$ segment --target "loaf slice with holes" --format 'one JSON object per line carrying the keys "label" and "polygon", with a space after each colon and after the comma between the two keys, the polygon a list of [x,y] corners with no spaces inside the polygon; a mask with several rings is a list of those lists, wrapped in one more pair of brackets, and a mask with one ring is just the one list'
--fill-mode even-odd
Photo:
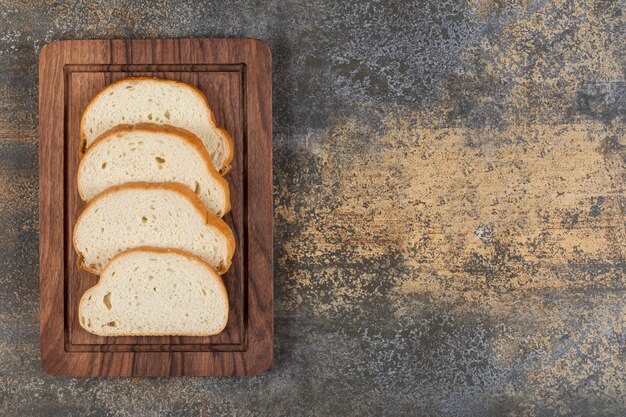
{"label": "loaf slice with holes", "polygon": [[196,136],[185,130],[173,127],[154,124],[139,124],[135,125],[119,125],[102,134],[88,149],[81,160],[78,169],[77,179],[79,194],[83,200],[90,200],[97,194],[113,186],[131,182],[177,182],[183,184],[196,193],[211,212],[221,217],[230,210],[230,196],[228,183],[214,168],[210,157],[202,143]]}
{"label": "loaf slice with holes", "polygon": [[233,142],[229,134],[223,129],[217,127],[213,114],[203,93],[195,87],[178,81],[153,78],[127,78],[109,85],[96,95],[87,106],[82,116],[80,125],[81,153],[85,152],[101,134],[120,124],[152,123],[169,125],[185,129],[196,135],[203,143],[211,157],[215,168],[223,174],[229,170],[233,155]]}
{"label": "loaf slice with holes", "polygon": [[222,280],[212,267],[201,259],[181,251],[145,247],[127,250],[115,256],[104,269],[97,285],[84,292],[79,305],[79,320],[82,327],[89,332],[103,336],[152,336],[159,335],[182,336],[205,336],[219,334],[227,324],[229,306],[227,292]]}
{"label": "loaf slice with holes", "polygon": [[235,247],[235,240],[232,231],[224,221],[207,210],[201,200],[185,186],[177,183],[157,183],[135,182],[112,187],[94,197],[86,206],[74,226],[73,244],[79,257],[79,267],[99,275],[107,263],[117,254],[133,247],[148,246],[183,250],[201,258],[210,264],[219,273],[224,273],[230,265]]}

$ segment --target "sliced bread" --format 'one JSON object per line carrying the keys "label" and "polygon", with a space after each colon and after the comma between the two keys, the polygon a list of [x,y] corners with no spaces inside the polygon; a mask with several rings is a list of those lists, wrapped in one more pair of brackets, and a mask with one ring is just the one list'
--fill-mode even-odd
{"label": "sliced bread", "polygon": [[183,336],[205,336],[220,333],[227,324],[229,307],[226,289],[220,276],[205,262],[201,259],[181,251],[145,247],[131,249],[116,255],[104,269],[97,285],[84,292],[79,305],[79,320],[82,327],[89,332],[103,336],[143,336],[160,335]]}
{"label": "sliced bread", "polygon": [[208,212],[199,198],[185,186],[175,183],[154,183],[136,182],[112,187],[94,197],[86,206],[75,224],[73,240],[75,249],[79,256],[79,267],[94,273],[99,274],[107,263],[117,254],[132,247],[147,246],[184,250],[205,260],[220,273],[224,273],[229,267],[235,247],[234,234],[222,219]]}
{"label": "sliced bread", "polygon": [[95,96],[87,106],[82,116],[80,126],[81,152],[85,152],[101,134],[119,124],[153,123],[170,125],[188,130],[200,138],[212,158],[215,168],[223,174],[229,170],[233,155],[233,143],[229,134],[223,129],[217,127],[211,110],[203,93],[195,87],[178,81],[153,78],[127,78],[111,84]]}
{"label": "sliced bread", "polygon": [[155,182],[177,182],[186,186],[196,193],[211,212],[221,217],[230,210],[230,198],[228,182],[216,171],[208,154],[201,141],[190,132],[174,127],[148,123],[133,125],[119,125],[102,134],[88,149],[81,160],[78,170],[77,179],[79,194],[83,200],[90,200],[97,194],[112,186],[136,181]]}

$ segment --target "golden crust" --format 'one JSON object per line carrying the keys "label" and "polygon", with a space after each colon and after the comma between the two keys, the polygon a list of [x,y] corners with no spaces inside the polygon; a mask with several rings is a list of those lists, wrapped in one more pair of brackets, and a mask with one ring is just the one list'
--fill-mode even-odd
{"label": "golden crust", "polygon": [[182,184],[169,182],[159,182],[155,183],[143,182],[133,182],[111,187],[100,193],[88,202],[74,225],[73,236],[73,245],[78,256],[78,268],[94,274],[100,275],[95,269],[84,263],[82,254],[78,251],[76,241],[76,229],[85,214],[91,206],[108,195],[118,191],[137,189],[149,190],[153,189],[162,190],[169,190],[177,192],[187,198],[202,216],[204,217],[206,225],[215,227],[221,233],[226,236],[228,248],[227,257],[227,264],[220,267],[217,271],[220,274],[226,273],[231,264],[233,255],[236,247],[236,243],[234,235],[229,226],[219,217],[208,211],[203,203],[198,196]]}
{"label": "golden crust", "polygon": [[204,93],[196,87],[180,81],[151,77],[129,77],[114,82],[108,85],[98,93],[91,100],[86,107],[81,117],[79,130],[80,134],[79,145],[79,153],[82,158],[86,150],[85,148],[86,140],[83,127],[86,114],[95,101],[110,88],[118,84],[130,81],[144,81],[146,80],[181,85],[190,88],[199,96],[205,104],[211,122],[213,126],[218,132],[227,145],[227,154],[224,161],[223,166],[219,171],[223,176],[231,169],[231,165],[234,155],[234,145],[231,135],[225,130],[217,126],[214,114],[209,105]]}
{"label": "golden crust", "polygon": [[[201,264],[209,270],[217,280],[222,291],[226,302],[226,308],[229,312],[228,292],[221,277],[212,266],[202,259],[190,253],[177,249],[169,249],[146,246],[142,246],[125,250],[119,253],[112,258],[102,271],[101,276],[105,273],[113,261],[130,253],[137,252],[168,253],[172,253],[184,256],[191,260]],[[227,325],[228,319],[228,313],[223,324],[218,332],[212,333],[187,333],[176,335],[179,336],[209,336],[221,333]],[[78,311],[81,311],[82,303],[97,287],[101,285],[102,279],[97,284],[89,289],[83,294],[79,303]],[[115,336],[160,336],[163,334],[153,333],[123,333]],[[81,320],[79,320],[81,327],[89,332],[97,335],[106,336],[88,329],[84,326]]]}
{"label": "golden crust", "polygon": [[[168,125],[163,125],[151,123],[139,123],[134,125],[124,124],[118,125],[108,130],[96,138],[92,144],[83,155],[79,165],[77,182],[79,182],[81,172],[80,167],[88,154],[92,152],[96,146],[104,142],[116,134],[124,132],[141,132],[173,134],[181,138],[198,151],[205,163],[211,177],[219,183],[225,194],[225,205],[223,215],[227,214],[231,209],[229,184],[218,172],[214,166],[211,158],[201,140],[194,134],[184,129]],[[81,193],[80,198],[85,202],[85,198]]]}

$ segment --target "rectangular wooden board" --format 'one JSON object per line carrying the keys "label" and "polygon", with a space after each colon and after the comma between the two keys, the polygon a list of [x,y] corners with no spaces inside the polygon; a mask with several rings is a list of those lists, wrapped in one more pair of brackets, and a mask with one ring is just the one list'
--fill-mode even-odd
{"label": "rectangular wooden board", "polygon": [[[271,104],[271,55],[266,43],[251,39],[161,39],[157,40],[96,40],[64,41],[47,44],[41,52],[39,71],[40,161],[40,219],[41,355],[43,368],[52,375],[77,376],[187,376],[256,375],[268,370],[272,360],[273,330]],[[226,329],[218,335],[207,337],[100,337],[85,331],[78,322],[78,303],[85,290],[97,283],[98,277],[77,269],[77,256],[72,245],[72,229],[84,206],[77,192],[76,175],[79,159],[79,121],[86,104],[104,87],[117,80],[136,76],[149,76],[182,81],[198,87],[205,94],[219,126],[225,128],[233,136],[235,151],[232,169],[226,176],[230,185],[232,210],[224,219],[234,231],[238,243],[232,266],[223,277],[229,294],[230,312]]]}

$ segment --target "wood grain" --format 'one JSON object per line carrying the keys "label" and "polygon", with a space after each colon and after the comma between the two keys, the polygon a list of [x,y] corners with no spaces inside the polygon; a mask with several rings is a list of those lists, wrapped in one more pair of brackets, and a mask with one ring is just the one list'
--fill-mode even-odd
{"label": "wood grain", "polygon": [[[271,120],[271,53],[264,43],[250,39],[167,39],[163,40],[65,41],[46,45],[40,56],[40,230],[41,300],[41,351],[43,367],[52,375],[92,376],[254,375],[264,372],[271,364],[273,340]],[[77,192],[75,177],[79,161],[79,119],[86,105],[103,87],[117,80],[132,76],[151,76],[182,81],[194,85],[204,92],[215,115],[217,123],[232,135],[235,145],[233,168],[227,176],[231,188],[232,210],[225,218],[235,233],[238,244],[231,269],[224,276],[231,307],[227,328],[219,335],[208,337],[101,337],[85,332],[79,324],[77,314],[78,303],[85,290],[97,282],[98,277],[77,269],[77,257],[71,243],[74,224],[84,205]]]}

